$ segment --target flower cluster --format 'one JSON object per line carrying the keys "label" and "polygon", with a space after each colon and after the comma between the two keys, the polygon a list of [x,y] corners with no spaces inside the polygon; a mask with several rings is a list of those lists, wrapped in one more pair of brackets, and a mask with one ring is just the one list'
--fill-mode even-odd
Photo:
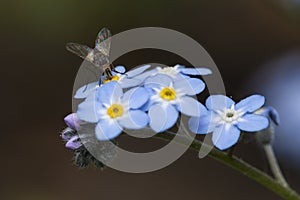
{"label": "flower cluster", "polygon": [[86,98],[78,107],[77,115],[80,120],[89,123],[96,123],[95,131],[96,137],[100,140],[109,140],[114,138],[121,134],[124,129],[142,129],[148,125],[156,132],[162,132],[173,126],[176,122],[180,113],[189,116],[198,116],[206,111],[205,107],[191,96],[201,93],[206,86],[202,80],[195,78],[191,78],[187,75],[205,75],[210,73],[210,69],[198,68],[200,69],[188,68],[178,65],[174,67],[168,67],[163,69],[159,67],[146,71],[151,65],[145,65],[125,73],[125,68],[121,66],[114,68],[118,73],[114,73],[110,79],[102,79],[102,84],[92,83],[79,88],[75,95],[75,98]]}
{"label": "flower cluster", "polygon": [[[142,129],[148,126],[156,133],[161,133],[174,126],[181,114],[190,117],[189,122],[189,129],[196,134],[205,134],[212,133],[212,140],[214,144],[218,149],[223,150],[230,148],[238,142],[241,132],[257,132],[267,128],[269,125],[269,118],[278,124],[279,120],[276,110],[263,107],[265,100],[263,96],[259,95],[252,95],[237,103],[230,98],[223,95],[212,95],[208,97],[204,105],[197,100],[196,96],[205,90],[205,84],[198,76],[208,75],[212,73],[208,68],[187,68],[181,65],[176,65],[173,67],[157,67],[154,69],[150,69],[150,65],[145,65],[127,72],[123,66],[117,66],[113,72],[110,78],[103,76],[100,78],[100,82],[95,82],[85,85],[78,89],[74,97],[80,99],[85,99],[79,105],[76,115],[71,115],[67,117],[66,123],[75,130],[79,127],[79,122],[95,124],[95,135],[98,140],[111,140],[117,137],[126,129]],[[72,149],[76,149],[82,145],[75,134],[70,137],[62,136],[67,142],[66,146]]]}

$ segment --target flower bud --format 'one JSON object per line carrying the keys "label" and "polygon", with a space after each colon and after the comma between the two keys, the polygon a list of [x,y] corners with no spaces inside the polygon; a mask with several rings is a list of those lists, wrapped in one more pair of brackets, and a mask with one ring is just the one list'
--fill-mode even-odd
{"label": "flower bud", "polygon": [[71,128],[77,130],[79,129],[80,125],[80,120],[78,118],[76,113],[72,113],[68,115],[64,118],[65,123]]}

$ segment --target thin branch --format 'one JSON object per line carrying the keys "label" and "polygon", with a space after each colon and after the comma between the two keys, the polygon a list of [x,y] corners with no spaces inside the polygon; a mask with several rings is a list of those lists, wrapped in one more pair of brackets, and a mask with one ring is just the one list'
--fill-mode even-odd
{"label": "thin branch", "polygon": [[270,144],[266,144],[265,146],[264,144],[264,148],[270,167],[272,172],[278,182],[282,185],[286,187],[288,187],[288,184],[285,179],[281,171],[275,155],[272,146]]}
{"label": "thin branch", "polygon": [[[248,177],[264,186],[269,189],[283,198],[287,200],[300,200],[300,196],[292,189],[287,185],[287,186],[280,182],[274,179],[265,173],[238,158],[234,156],[230,157],[225,153],[214,148],[213,148],[209,155],[212,158],[240,172]],[[168,141],[172,140],[175,134],[175,133],[168,131],[160,134],[156,134],[154,137]],[[202,145],[207,145],[195,139],[190,146],[190,148],[198,152]],[[183,145],[187,145],[187,140],[185,137],[181,136],[180,140],[176,140],[177,143]]]}

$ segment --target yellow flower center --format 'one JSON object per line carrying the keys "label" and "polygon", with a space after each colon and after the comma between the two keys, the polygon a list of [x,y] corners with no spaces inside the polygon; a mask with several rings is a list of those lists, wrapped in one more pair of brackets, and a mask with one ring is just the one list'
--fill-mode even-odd
{"label": "yellow flower center", "polygon": [[119,80],[119,76],[113,76],[113,77],[103,80],[103,83],[107,83],[111,81],[118,81]]}
{"label": "yellow flower center", "polygon": [[176,97],[176,91],[172,88],[165,88],[163,89],[162,89],[160,93],[160,97],[166,100],[169,100],[170,101],[175,99]]}
{"label": "yellow flower center", "polygon": [[122,116],[124,111],[122,106],[119,104],[115,104],[111,105],[107,110],[107,113],[110,117],[114,119],[115,118]]}

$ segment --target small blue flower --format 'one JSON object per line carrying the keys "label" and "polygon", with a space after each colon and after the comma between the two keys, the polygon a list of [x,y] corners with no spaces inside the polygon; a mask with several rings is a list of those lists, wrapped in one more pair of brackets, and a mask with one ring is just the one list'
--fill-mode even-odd
{"label": "small blue flower", "polygon": [[189,127],[192,132],[200,134],[205,134],[213,132],[212,139],[215,146],[221,150],[227,149],[237,143],[240,136],[241,131],[252,132],[256,132],[264,129],[269,126],[269,120],[265,116],[254,114],[255,110],[256,111],[264,105],[265,99],[262,95],[253,95],[243,100],[236,104],[233,100],[223,95],[211,95],[206,101],[206,106],[208,110],[207,115],[198,117],[192,117],[189,121]]}
{"label": "small blue flower", "polygon": [[148,124],[149,120],[147,114],[139,109],[142,106],[148,101],[149,95],[144,87],[140,87],[132,88],[124,94],[121,86],[116,81],[112,81],[102,85],[98,88],[90,95],[86,99],[86,100],[79,105],[77,113],[79,119],[88,122],[93,123],[97,123],[95,130],[96,136],[99,140],[109,140],[114,138],[118,136],[122,132],[123,128],[130,129],[137,129],[144,128]]}
{"label": "small blue flower", "polygon": [[140,75],[138,77],[142,79],[145,78],[152,76],[154,76],[160,74],[168,75],[170,77],[174,80],[180,79],[183,78],[191,78],[188,76],[192,75],[197,76],[202,75],[200,76],[212,74],[211,73],[213,72],[210,69],[206,68],[186,68],[185,66],[176,64],[174,67],[163,67],[165,68],[159,67],[159,66],[154,69],[147,71]]}
{"label": "small blue flower", "polygon": [[158,74],[145,80],[145,86],[149,91],[151,95],[149,102],[144,107],[145,110],[147,110],[150,118],[150,127],[156,132],[161,132],[168,129],[174,125],[178,118],[178,111],[188,116],[199,116],[206,112],[206,108],[200,103],[196,100],[190,96],[198,94],[204,90],[205,84],[199,79],[192,78],[190,79],[184,79],[173,81],[171,77],[162,74]]}
{"label": "small blue flower", "polygon": [[264,107],[256,111],[255,114],[259,114],[269,118],[270,119],[277,125],[280,125],[280,119],[279,114],[276,109],[270,106],[265,106],[267,107]]}
{"label": "small blue flower", "polygon": [[[112,71],[112,76],[114,76],[110,79],[106,79],[106,77],[102,75],[101,79],[103,83],[107,83],[111,81],[116,81],[120,84],[122,88],[129,88],[137,86],[141,84],[145,80],[140,78],[135,78],[149,68],[152,66],[150,65],[144,65],[142,66],[127,72],[124,66],[116,66],[114,71]],[[79,99],[85,98],[99,87],[99,82],[93,82],[79,88],[76,92],[74,98]]]}

